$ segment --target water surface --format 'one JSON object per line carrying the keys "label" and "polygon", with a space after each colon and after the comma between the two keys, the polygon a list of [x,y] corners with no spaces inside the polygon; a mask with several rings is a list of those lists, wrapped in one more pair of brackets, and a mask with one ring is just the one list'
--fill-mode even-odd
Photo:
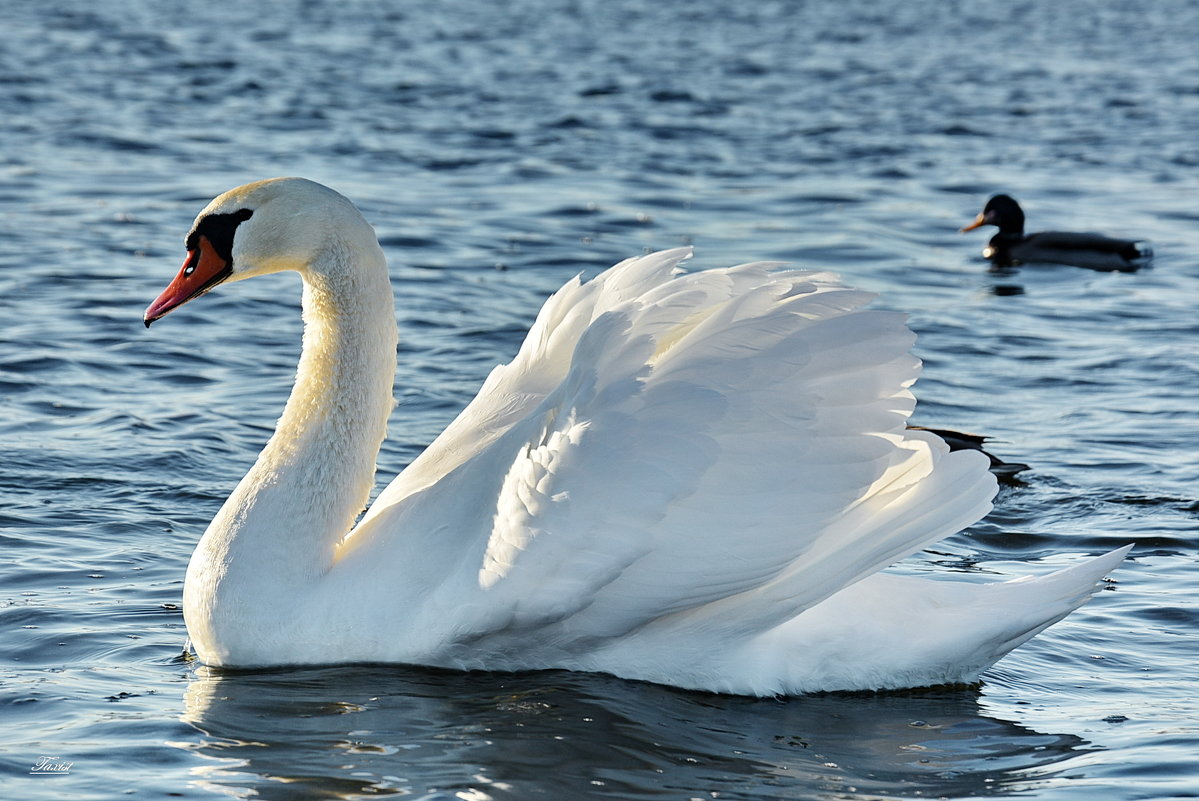
{"label": "water surface", "polygon": [[[1199,142],[1199,8],[1184,2],[939,3],[639,2],[211,2],[201,7],[0,1],[7,32],[0,50],[0,362],[0,777],[4,798],[347,798],[394,794],[420,798],[1173,798],[1199,795],[1195,636],[1199,630],[1196,465]],[[139,314],[177,269],[190,219],[213,195],[249,179],[304,174],[350,195],[377,228],[391,264],[402,337],[395,418],[379,466],[384,478],[403,468],[470,398],[491,366],[511,357],[543,298],[566,280],[643,251],[693,243],[698,267],[769,258],[835,270],[909,315],[925,365],[915,422],[988,433],[1002,456],[1034,466],[981,523],[903,564],[910,571],[980,580],[1048,570],[1132,541],[1137,550],[1097,600],[998,664],[978,688],[758,701],[690,693],[599,676],[458,674],[392,666],[217,673],[182,660],[181,579],[197,536],[264,443],[286,396],[298,351],[298,280],[284,275],[224,288],[146,333]],[[1154,240],[1154,268],[1130,275],[1045,266],[995,274],[978,257],[986,236],[955,233],[996,190],[1019,197],[1033,227],[1092,229]],[[29,775],[43,756],[72,765],[65,775]]]}

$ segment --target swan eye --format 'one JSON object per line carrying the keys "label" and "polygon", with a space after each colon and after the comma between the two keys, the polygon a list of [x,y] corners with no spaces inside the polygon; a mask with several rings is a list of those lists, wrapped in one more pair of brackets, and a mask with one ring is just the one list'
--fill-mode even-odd
{"label": "swan eye", "polygon": [[185,278],[190,278],[196,271],[200,263],[202,256],[200,239],[202,235],[192,235],[188,241],[188,256],[180,275]]}

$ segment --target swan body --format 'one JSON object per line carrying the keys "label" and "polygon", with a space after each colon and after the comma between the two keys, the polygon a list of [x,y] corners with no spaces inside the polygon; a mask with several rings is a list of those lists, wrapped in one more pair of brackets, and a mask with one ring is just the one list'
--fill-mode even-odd
{"label": "swan body", "polygon": [[272,437],[202,536],[187,569],[183,611],[198,657],[210,665],[245,667],[320,663],[399,662],[463,669],[515,670],[549,668],[597,671],[695,689],[758,695],[904,687],[970,681],[1005,653],[1086,601],[1127,548],[1043,577],[980,585],[879,573],[890,564],[970,524],[988,511],[996,484],[981,453],[950,451],[934,434],[905,430],[918,366],[902,315],[862,308],[872,296],[844,287],[831,274],[782,270],[761,263],[685,274],[678,268],[689,252],[679,249],[626,260],[588,282],[572,279],[546,302],[514,360],[493,370],[473,402],[381,493],[362,518],[391,406],[397,337],[387,265],[372,229],[346,198],[312,181],[288,177],[249,184],[219,196],[201,213],[187,239],[188,257],[177,277],[146,311],[146,325],[218,284],[278,270],[298,270],[303,280],[304,340],[295,385]]}
{"label": "swan body", "polygon": [[993,225],[999,228],[983,251],[983,256],[998,266],[1012,266],[1029,263],[1056,263],[1076,266],[1102,271],[1134,271],[1148,264],[1152,258],[1152,250],[1145,242],[1109,237],[1098,233],[1049,231],[1024,234],[1025,216],[1019,204],[1009,195],[1000,194],[991,197],[974,221],[960,230],[964,232],[986,225]]}

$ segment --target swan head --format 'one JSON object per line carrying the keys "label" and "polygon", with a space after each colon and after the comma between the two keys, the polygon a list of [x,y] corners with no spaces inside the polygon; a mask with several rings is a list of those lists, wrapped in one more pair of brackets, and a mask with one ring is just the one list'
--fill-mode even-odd
{"label": "swan head", "polygon": [[368,225],[349,200],[331,189],[307,179],[290,177],[263,180],[238,187],[216,197],[197,217],[185,239],[186,259],[173,281],[146,309],[143,322],[148,326],[174,309],[224,283],[286,270],[305,271],[328,246],[332,233],[339,230],[344,232]]}

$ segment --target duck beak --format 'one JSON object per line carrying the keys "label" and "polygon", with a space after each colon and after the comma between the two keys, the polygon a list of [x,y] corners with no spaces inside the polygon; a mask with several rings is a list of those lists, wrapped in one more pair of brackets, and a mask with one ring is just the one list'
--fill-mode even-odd
{"label": "duck beak", "polygon": [[991,221],[985,213],[979,213],[973,222],[959,229],[959,232],[965,232],[970,231],[987,224]]}
{"label": "duck beak", "polygon": [[187,258],[174,279],[168,286],[147,308],[144,314],[144,322],[147,327],[174,309],[205,293],[229,277],[232,265],[219,256],[208,239],[202,236],[197,239],[197,245],[188,251]]}

